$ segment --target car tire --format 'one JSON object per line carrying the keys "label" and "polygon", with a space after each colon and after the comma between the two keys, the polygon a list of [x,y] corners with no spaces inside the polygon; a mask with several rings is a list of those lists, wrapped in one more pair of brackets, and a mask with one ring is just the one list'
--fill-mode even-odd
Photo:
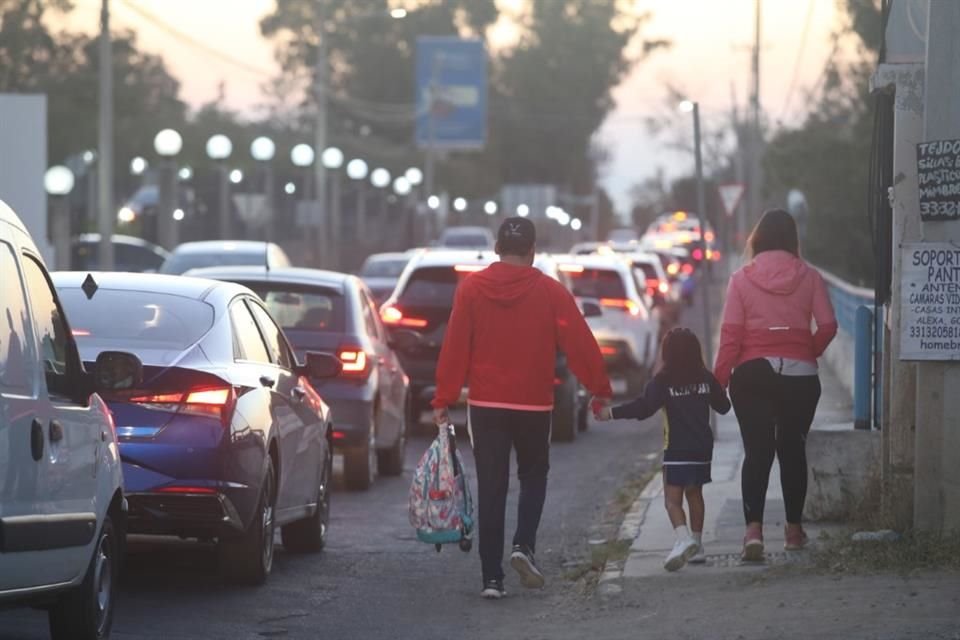
{"label": "car tire", "polygon": [[316,500],[317,508],[312,516],[281,527],[281,539],[285,550],[295,553],[316,553],[322,551],[325,546],[329,522],[331,482],[333,462],[332,457],[332,450],[328,447]]}
{"label": "car tire", "polygon": [[571,442],[575,440],[578,429],[577,422],[577,408],[576,387],[571,391],[570,379],[561,386],[562,392],[556,395],[553,412],[551,430],[551,438],[553,442]]}
{"label": "car tire", "polygon": [[366,491],[373,485],[376,473],[377,454],[375,446],[375,427],[371,419],[371,429],[366,443],[345,451],[344,458],[344,477],[347,488],[354,491]]}
{"label": "car tire", "polygon": [[408,403],[405,404],[402,421],[400,427],[400,432],[394,445],[388,449],[377,452],[377,469],[379,474],[387,476],[397,476],[402,475],[405,459],[408,423],[408,410],[407,412]]}
{"label": "car tire", "polygon": [[275,471],[272,459],[268,458],[267,471],[263,480],[255,514],[246,530],[238,539],[220,538],[218,546],[219,565],[222,575],[230,581],[247,585],[259,585],[264,584],[272,569],[274,550],[274,536],[276,528],[275,509],[277,491]]}
{"label": "car tire", "polygon": [[577,427],[579,432],[586,432],[589,427],[589,407],[585,404],[579,407],[577,413]]}
{"label": "car tire", "polygon": [[109,512],[104,520],[91,561],[81,585],[60,596],[48,613],[51,640],[98,640],[109,637],[113,617],[115,593],[122,542]]}

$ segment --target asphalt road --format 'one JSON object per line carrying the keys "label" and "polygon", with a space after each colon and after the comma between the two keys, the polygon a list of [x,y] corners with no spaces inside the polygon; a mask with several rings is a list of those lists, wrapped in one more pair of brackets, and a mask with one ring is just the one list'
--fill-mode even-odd
{"label": "asphalt road", "polygon": [[[593,425],[573,443],[552,446],[549,491],[538,544],[538,560],[549,580],[544,591],[524,591],[506,563],[508,599],[494,603],[479,599],[480,573],[478,552],[463,553],[453,545],[436,554],[433,547],[417,542],[407,521],[407,494],[413,468],[428,444],[427,438],[416,438],[408,445],[406,469],[402,477],[380,478],[369,492],[355,493],[339,490],[333,496],[329,547],[319,555],[285,554],[279,542],[273,572],[266,587],[239,588],[226,585],[217,574],[214,548],[179,542],[139,542],[131,545],[124,565],[113,638],[147,639],[348,638],[468,638],[489,636],[512,637],[507,631],[521,616],[523,625],[582,604],[573,583],[563,578],[564,570],[589,555],[587,535],[631,470],[651,468],[661,445],[660,424],[656,417],[646,423]],[[46,615],[38,610],[0,611],[0,640],[23,640],[47,638]],[[507,543],[514,523],[517,483],[513,478],[508,513]],[[458,439],[469,473],[473,477],[473,460],[465,436]]]}

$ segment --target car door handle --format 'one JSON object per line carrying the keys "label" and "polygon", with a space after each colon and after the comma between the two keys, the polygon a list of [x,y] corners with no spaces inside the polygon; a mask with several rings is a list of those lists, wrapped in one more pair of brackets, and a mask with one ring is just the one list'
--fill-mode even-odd
{"label": "car door handle", "polygon": [[272,388],[277,384],[275,379],[266,375],[264,375],[259,378],[259,380],[262,386]]}
{"label": "car door handle", "polygon": [[31,436],[30,440],[31,444],[31,453],[34,460],[38,461],[42,459],[44,447],[44,442],[43,423],[38,419],[33,419],[31,426]]}
{"label": "car door handle", "polygon": [[55,420],[51,420],[49,427],[49,438],[52,443],[59,442],[63,439],[64,433],[63,426],[59,421]]}
{"label": "car door handle", "polygon": [[300,386],[295,386],[291,391],[291,395],[294,399],[299,401],[304,399],[306,395],[306,390]]}

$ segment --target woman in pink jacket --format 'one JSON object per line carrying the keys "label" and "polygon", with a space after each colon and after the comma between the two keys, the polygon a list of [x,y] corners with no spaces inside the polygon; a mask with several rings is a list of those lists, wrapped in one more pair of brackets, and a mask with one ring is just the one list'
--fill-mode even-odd
{"label": "woman in pink jacket", "polygon": [[[763,516],[770,471],[775,454],[779,461],[786,514],[785,550],[802,549],[807,541],[801,522],[807,488],[806,436],[812,423],[821,392],[816,362],[836,333],[837,323],[823,278],[800,258],[796,223],[788,213],[779,209],[766,212],[747,241],[752,261],[731,276],[725,301],[715,376],[722,386],[729,386],[731,399],[739,424],[745,452],[741,482],[746,531],[742,559],[754,561],[763,560]],[[810,330],[814,320],[817,331]]]}

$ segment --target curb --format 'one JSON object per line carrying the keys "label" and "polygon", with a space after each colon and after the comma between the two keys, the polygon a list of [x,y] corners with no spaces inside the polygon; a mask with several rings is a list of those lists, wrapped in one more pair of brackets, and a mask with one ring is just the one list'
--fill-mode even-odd
{"label": "curb", "polygon": [[[647,484],[633,503],[625,516],[616,536],[616,541],[629,541],[632,545],[638,536],[650,505],[656,500],[660,499],[663,493],[663,473],[657,472]],[[605,564],[598,582],[598,592],[604,595],[612,595],[621,592],[621,587],[614,583],[622,577],[627,558],[621,560],[609,561]]]}

